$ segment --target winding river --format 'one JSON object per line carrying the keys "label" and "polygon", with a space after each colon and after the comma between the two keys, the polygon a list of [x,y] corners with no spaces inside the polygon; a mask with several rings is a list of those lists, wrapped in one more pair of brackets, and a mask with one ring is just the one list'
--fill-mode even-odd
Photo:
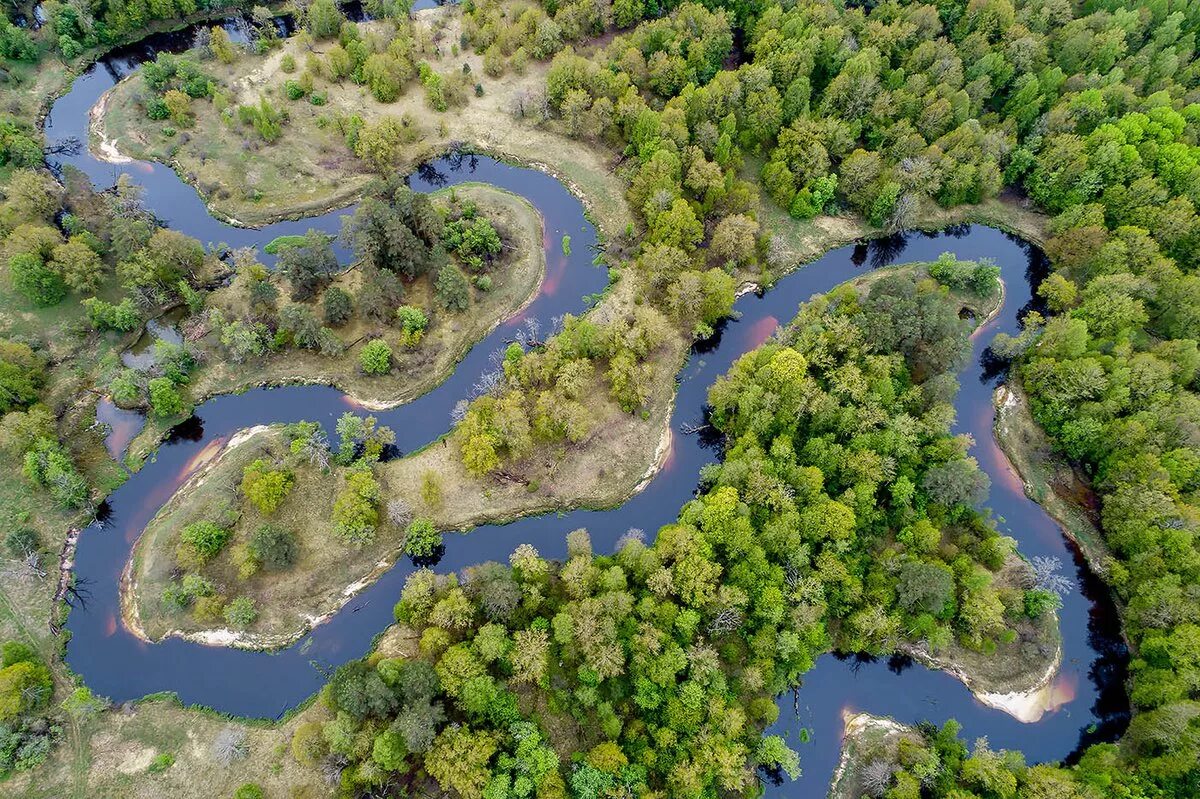
{"label": "winding river", "polygon": [[[959,720],[968,739],[986,735],[992,746],[1022,749],[1032,762],[1068,758],[1084,744],[1118,737],[1128,720],[1128,704],[1123,691],[1126,655],[1108,597],[1053,521],[1024,492],[992,436],[992,392],[1004,377],[986,354],[986,344],[996,332],[1016,332],[1021,314],[1034,300],[1030,290],[1047,268],[1040,250],[1013,237],[982,226],[964,226],[934,234],[915,233],[837,249],[782,279],[766,295],[742,295],[732,319],[710,340],[697,344],[680,376],[666,465],[643,490],[618,508],[539,516],[448,537],[440,570],[454,570],[486,560],[504,560],[519,543],[531,542],[548,558],[564,555],[566,531],[588,527],[597,550],[608,551],[631,526],[651,531],[673,520],[680,506],[693,495],[700,466],[721,456],[718,443],[684,431],[703,419],[706,390],[739,356],[761,343],[807,299],[875,267],[955,252],[960,259],[992,258],[1001,268],[1008,295],[1002,311],[974,336],[973,357],[961,377],[956,430],[974,436],[973,453],[993,480],[989,503],[1002,530],[1017,539],[1024,555],[1062,558],[1074,582],[1060,612],[1064,657],[1053,687],[1061,705],[1036,724],[1025,724],[979,703],[957,679],[897,657],[887,661],[826,656],[804,678],[800,691],[780,697],[781,717],[772,731],[786,734],[801,753],[804,777],[767,790],[771,796],[823,796],[838,758],[844,709],[894,716],[900,722]],[[251,425],[309,419],[328,425],[356,403],[328,386],[291,386],[217,397],[196,408],[194,418],[177,428],[149,462],[108,498],[95,522],[80,535],[74,566],[84,602],[69,613],[67,661],[93,691],[120,702],[167,690],[185,702],[245,717],[276,718],[317,691],[331,668],[367,653],[373,637],[392,621],[392,606],[412,565],[402,561],[297,644],[273,654],[206,646],[175,638],[151,645],[134,636],[120,622],[118,582],[137,536],[192,469],[201,453]],[[413,402],[375,415],[395,431],[401,451],[413,451],[450,427],[450,410],[488,367],[489,357],[529,317],[548,325],[553,317],[585,310],[584,296],[603,289],[608,276],[591,262],[598,238],[579,200],[551,176],[480,156],[442,157],[408,177],[414,189],[425,191],[467,180],[488,182],[524,195],[545,217],[547,276],[537,300],[474,347],[446,382]],[[58,158],[57,165],[79,168],[99,187],[109,186],[122,171],[143,187],[145,204],[170,226],[206,242],[259,247],[276,236],[315,228],[335,234],[350,208],[254,230],[230,226],[210,216],[198,194],[164,165],[135,162],[115,165],[95,159],[86,149]],[[50,144],[75,136],[86,143],[89,111],[107,89],[162,49],[181,49],[192,37],[189,30],[154,36],[108,55],[75,81],[70,92],[55,102],[44,126]],[[563,233],[572,236],[572,254],[564,257],[558,245]]]}

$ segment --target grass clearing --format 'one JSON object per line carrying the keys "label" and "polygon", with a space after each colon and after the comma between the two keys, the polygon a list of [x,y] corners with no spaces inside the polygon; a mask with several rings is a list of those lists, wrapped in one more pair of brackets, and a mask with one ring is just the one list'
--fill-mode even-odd
{"label": "grass clearing", "polygon": [[[181,530],[192,522],[211,521],[233,530],[232,538],[217,557],[200,571],[215,584],[218,595],[226,600],[245,595],[255,599],[260,616],[243,639],[266,647],[291,638],[291,633],[302,631],[312,618],[329,611],[344,587],[358,579],[383,553],[392,548],[397,531],[380,530],[374,545],[355,550],[335,538],[329,521],[338,478],[325,475],[311,465],[291,459],[281,427],[275,426],[239,437],[240,443],[226,447],[190,478],[148,525],[133,550],[133,586],[125,585],[127,604],[127,622],[154,640],[174,632],[190,633],[228,626],[222,618],[198,620],[188,613],[168,610],[162,601],[163,588],[177,575],[175,552]],[[248,578],[240,578],[234,553],[265,523],[294,532],[299,546],[299,557],[291,567],[275,572],[262,570]],[[286,463],[295,475],[295,484],[276,512],[266,517],[240,496],[239,488],[244,467],[259,457],[272,463]]]}
{"label": "grass clearing", "polygon": [[[429,60],[437,72],[448,73],[468,65],[473,79],[483,87],[483,96],[471,96],[465,106],[437,114],[428,107],[422,89],[415,79],[394,103],[377,103],[364,86],[318,80],[318,89],[327,95],[324,106],[286,99],[284,84],[299,73],[285,74],[280,66],[286,54],[303,64],[308,54],[293,38],[265,56],[243,54],[231,65],[206,60],[205,66],[232,95],[235,103],[255,102],[264,94],[290,115],[280,138],[268,146],[252,130],[237,123],[226,124],[210,104],[198,104],[195,126],[166,136],[163,123],[147,119],[137,103],[148,91],[137,75],[122,81],[104,100],[104,109],[92,131],[93,146],[105,141],[130,157],[167,163],[200,191],[215,214],[251,226],[283,218],[295,218],[346,205],[358,196],[372,177],[365,164],[351,152],[331,122],[337,113],[356,113],[368,122],[386,115],[411,114],[416,130],[397,167],[402,172],[456,145],[540,167],[563,179],[584,201],[608,239],[616,242],[632,219],[624,202],[625,186],[614,173],[616,165],[610,153],[554,131],[552,125],[533,125],[514,117],[510,110],[517,95],[543,87],[549,64],[533,62],[521,76],[511,72],[494,79],[484,75],[481,56],[471,51],[451,56],[451,44],[459,41],[462,13],[453,5],[415,13],[415,25],[438,30]],[[334,42],[318,42],[311,52],[322,56]],[[365,23],[363,29],[385,24]]]}
{"label": "grass clearing", "polygon": [[[318,702],[277,727],[225,719],[214,713],[182,707],[171,698],[158,698],[107,711],[81,728],[76,743],[54,747],[49,760],[31,772],[22,773],[3,785],[0,793],[30,799],[91,799],[98,797],[153,799],[208,799],[231,796],[246,781],[260,784],[268,797],[328,797],[329,790],[318,773],[297,763],[289,750],[290,739],[295,728],[309,718],[318,718],[327,711]],[[218,735],[230,728],[244,734],[247,756],[224,766],[214,755],[213,746]],[[156,757],[171,755],[175,762],[156,774],[150,771]]]}

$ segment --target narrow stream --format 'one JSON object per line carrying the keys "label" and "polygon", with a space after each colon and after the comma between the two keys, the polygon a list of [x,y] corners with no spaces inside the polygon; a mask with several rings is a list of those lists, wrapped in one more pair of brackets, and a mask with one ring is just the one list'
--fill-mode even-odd
{"label": "narrow stream", "polygon": [[[737,303],[738,318],[727,322],[713,339],[697,345],[680,376],[668,463],[643,491],[616,509],[530,517],[508,525],[484,525],[468,535],[448,536],[439,571],[455,570],[487,560],[504,560],[519,543],[531,542],[547,557],[563,556],[567,531],[586,526],[598,551],[608,551],[630,527],[656,531],[693,495],[700,466],[721,456],[717,444],[682,430],[702,421],[707,389],[738,357],[759,344],[804,301],[874,267],[933,258],[948,250],[963,259],[991,258],[1000,266],[1008,297],[1000,314],[975,336],[972,358],[961,379],[956,430],[974,436],[973,453],[993,480],[989,505],[1026,556],[1053,555],[1074,569],[1074,586],[1060,613],[1065,658],[1055,686],[1063,705],[1036,724],[1024,724],[982,705],[955,678],[900,660],[874,662],[825,656],[805,678],[799,693],[780,696],[781,718],[772,731],[786,733],[802,755],[803,779],[767,790],[772,796],[823,796],[838,758],[844,708],[893,716],[902,722],[960,720],[967,738],[987,736],[993,747],[1021,748],[1032,762],[1067,758],[1083,744],[1117,737],[1128,721],[1128,704],[1123,691],[1126,658],[1112,604],[1053,521],[1025,495],[992,437],[992,392],[1002,379],[985,356],[986,344],[996,332],[1016,332],[1021,312],[1033,301],[1030,288],[1046,270],[1044,256],[1034,247],[988,227],[965,226],[935,234],[916,233],[834,250],[783,279],[765,296],[745,295]],[[176,692],[182,701],[241,716],[275,718],[319,689],[329,669],[366,653],[373,637],[391,622],[391,608],[411,567],[405,559],[295,646],[271,654],[206,646],[175,638],[149,645],[130,634],[120,622],[117,584],[133,544],[150,519],[192,470],[200,455],[249,425],[309,419],[328,425],[356,403],[331,387],[291,386],[217,397],[197,407],[194,418],[177,428],[153,459],[108,498],[97,521],[80,536],[75,569],[84,604],[70,611],[67,661],[93,691],[119,702],[161,691]],[[547,278],[534,304],[477,344],[443,384],[411,403],[375,415],[395,430],[401,451],[413,451],[451,427],[450,410],[489,367],[489,357],[530,317],[548,327],[555,316],[585,310],[584,296],[602,290],[607,275],[591,263],[598,238],[579,201],[549,175],[478,156],[453,156],[424,165],[408,178],[414,189],[425,191],[467,180],[485,181],[522,194],[537,206],[546,221]],[[350,207],[301,221],[277,223],[258,230],[233,227],[211,217],[196,192],[165,166],[138,162],[114,165],[96,160],[85,149],[59,162],[83,170],[99,188],[111,185],[122,171],[144,187],[145,203],[174,228],[205,241],[259,247],[279,235],[315,228],[336,234]],[[108,88],[162,48],[179,49],[192,39],[190,31],[157,36],[115,52],[77,78],[71,91],[55,103],[45,125],[49,143],[75,136],[86,142],[88,111]],[[564,257],[558,244],[564,232],[572,235],[572,255]]]}

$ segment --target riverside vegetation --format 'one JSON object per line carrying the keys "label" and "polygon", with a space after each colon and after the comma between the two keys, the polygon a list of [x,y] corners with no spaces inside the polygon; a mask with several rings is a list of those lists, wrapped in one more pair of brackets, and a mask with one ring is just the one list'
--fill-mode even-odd
{"label": "riverside vegetation", "polygon": [[[921,223],[928,206],[980,202],[1013,185],[1053,216],[1046,248],[1055,270],[1040,288],[1051,315],[1029,315],[1025,333],[996,347],[1014,363],[1052,445],[1090,477],[1102,503],[1101,528],[1111,553],[1102,573],[1120,600],[1133,653],[1131,697],[1137,711],[1122,743],[1092,747],[1080,766],[1021,768],[1013,756],[982,758],[971,767],[946,736],[879,786],[878,793],[968,796],[1192,796],[1200,789],[1196,618],[1198,449],[1196,329],[1200,329],[1200,280],[1195,273],[1198,185],[1195,35],[1200,23],[1195,3],[1112,0],[1082,5],[1035,0],[881,4],[847,9],[831,2],[650,5],[478,3],[464,8],[461,41],[499,73],[551,59],[543,87],[512,107],[517,117],[624,154],[635,251],[621,272],[628,298],[679,337],[705,333],[729,308],[735,275],[769,275],[789,266],[783,232],[764,227],[759,194],[808,226],[827,212],[860,214],[879,227],[899,229]],[[51,24],[33,33],[8,23],[0,42],[10,83],[3,91],[25,115],[3,126],[5,270],[4,448],[26,473],[6,487],[5,537],[17,563],[35,560],[119,475],[72,435],[81,422],[66,386],[99,385],[96,351],[113,348],[155,310],[181,301],[201,307],[215,255],[154,223],[128,188],[97,196],[76,176],[64,175],[65,191],[43,170],[34,115],[58,58],[75,59],[157,19],[202,12],[202,8],[47,4]],[[350,667],[329,690],[329,705],[346,714],[300,756],[331,750],[347,782],[394,779],[376,770],[375,740],[383,762],[404,765],[412,752],[396,711],[436,707],[468,725],[447,728],[429,741],[465,764],[451,779],[470,794],[490,783],[529,786],[533,778],[515,763],[545,764],[552,731],[531,729],[511,715],[471,717],[480,695],[508,696],[504,642],[489,661],[477,650],[509,633],[467,622],[423,656],[452,657],[434,690],[423,662]],[[584,669],[569,703],[612,710],[605,733],[570,772],[572,790],[597,795],[639,781],[686,795],[698,784],[742,786],[746,762],[792,762],[773,742],[759,752],[752,722],[714,732],[678,697],[644,707]],[[746,557],[734,532],[759,520],[739,483],[721,485],[736,449],[704,495],[659,542],[597,559],[574,547],[586,593],[548,593],[539,601],[566,606],[651,588],[635,567],[656,557],[676,568],[674,546],[687,539],[684,562]],[[514,355],[511,394],[477,400],[456,434],[464,468],[491,475],[528,455],[521,420],[537,419],[535,402],[578,357]],[[313,39],[339,43],[361,82],[373,72],[420,77],[433,111],[446,102],[447,78],[389,41],[355,65],[356,36],[329,2],[314,2],[303,20]],[[722,664],[753,670],[751,640],[702,657],[668,688],[764,696],[774,670],[755,689],[725,678]],[[602,351],[613,401],[639,407],[637,349]],[[831,632],[850,643],[890,629],[886,611],[875,625],[835,590],[821,611],[839,614]],[[45,617],[49,591],[7,586],[6,635],[31,636],[23,619]],[[146,391],[165,419],[182,413],[183,360],[165,352],[162,375]],[[161,100],[168,113],[221,114],[206,80]],[[288,128],[269,98],[234,114],[237,124],[287,140]],[[587,652],[523,616],[527,579],[508,568],[522,595],[511,616],[582,664]],[[358,155],[389,165],[405,125],[382,117],[373,123],[382,144]],[[748,514],[705,528],[704,509],[733,490]],[[467,587],[433,581],[438,603],[475,612]],[[665,717],[691,737],[690,749],[651,734]],[[320,62],[296,79],[300,99],[319,91]],[[646,623],[678,645],[687,628],[655,617]],[[626,32],[581,55],[570,49],[615,27]],[[1017,605],[982,593],[985,621]],[[800,637],[804,625],[779,632],[769,615],[747,617],[754,627]],[[761,479],[793,455],[768,448]],[[921,452],[920,471],[956,462]],[[714,580],[737,589],[732,559]],[[920,629],[929,637],[945,634],[933,613]],[[986,645],[1000,630],[984,625],[973,644]],[[806,552],[819,571],[824,540]],[[801,640],[797,658],[826,646]],[[912,567],[939,568],[931,552]],[[358,689],[378,698],[353,706]],[[383,363],[377,346],[363,364]],[[416,626],[447,629],[414,615]],[[379,15],[406,16],[380,3]]]}
{"label": "riverside vegetation", "polygon": [[[459,577],[420,570],[409,578],[395,610],[397,622],[419,634],[419,656],[403,660],[374,657],[340,667],[322,696],[326,721],[308,720],[292,740],[296,757],[337,773],[342,792],[398,787],[416,767],[465,796],[595,796],[665,790],[679,796],[745,790],[755,783],[754,766],[796,773],[798,758],[779,737],[760,737],[779,712],[773,698],[793,684],[829,648],[888,654],[906,637],[929,641],[938,650],[954,645],[1047,662],[1052,656],[1056,596],[1028,581],[996,579],[1013,549],[973,508],[987,481],[948,430],[955,372],[966,354],[968,326],[944,287],[908,269],[838,290],[803,307],[797,320],[772,342],[743,357],[710,391],[714,423],[729,439],[725,460],[701,474],[703,493],[648,545],[637,532],[626,537],[611,557],[593,554],[586,530],[570,533],[565,563],[548,562],[525,544],[505,564],[485,563]],[[991,267],[955,264],[992,295],[997,288]],[[559,763],[576,751],[582,755],[564,779]]]}

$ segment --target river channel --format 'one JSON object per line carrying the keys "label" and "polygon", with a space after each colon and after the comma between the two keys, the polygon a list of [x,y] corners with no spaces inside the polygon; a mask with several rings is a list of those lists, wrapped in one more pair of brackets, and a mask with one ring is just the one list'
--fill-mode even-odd
{"label": "river channel", "polygon": [[[848,709],[892,716],[902,722],[959,720],[968,739],[986,735],[994,748],[1020,748],[1032,762],[1068,758],[1085,744],[1119,737],[1129,717],[1123,688],[1126,658],[1116,615],[1102,586],[1042,508],[1026,497],[994,440],[992,392],[1005,378],[985,349],[996,332],[1016,333],[1022,313],[1035,302],[1030,288],[1046,273],[1045,257],[1036,247],[989,227],[961,226],[934,234],[912,233],[836,249],[779,280],[768,293],[742,295],[736,313],[712,339],[697,344],[678,378],[678,397],[670,423],[674,435],[666,464],[642,491],[617,508],[532,517],[448,537],[439,571],[505,558],[519,543],[532,543],[548,558],[564,556],[566,532],[586,526],[598,551],[609,551],[630,527],[652,532],[674,519],[681,505],[693,496],[701,466],[720,457],[719,443],[689,432],[703,421],[707,388],[740,357],[793,317],[800,303],[868,270],[953,252],[961,259],[990,258],[1001,268],[1007,296],[1003,309],[974,336],[972,357],[960,377],[956,430],[974,437],[973,454],[991,478],[990,506],[1002,531],[1015,538],[1026,556],[1060,557],[1073,584],[1060,612],[1064,656],[1053,690],[1061,704],[1035,724],[1025,724],[978,702],[957,679],[899,657],[887,661],[825,655],[805,677],[799,691],[779,698],[781,717],[771,731],[785,734],[801,754],[803,778],[766,789],[770,796],[823,797],[838,759],[843,711]],[[193,418],[176,429],[147,464],[107,498],[96,521],[80,535],[75,564],[77,584],[86,602],[70,610],[67,661],[93,691],[120,702],[168,690],[185,702],[240,716],[275,719],[319,690],[331,668],[367,653],[373,637],[392,621],[392,607],[412,566],[404,559],[329,620],[291,647],[270,653],[200,645],[176,638],[148,644],[126,630],[119,619],[119,580],[135,541],[154,514],[188,476],[201,454],[249,426],[306,419],[332,426],[338,415],[358,408],[352,399],[327,386],[289,386],[216,397],[197,407]],[[425,164],[408,178],[414,190],[428,191],[465,181],[484,181],[521,194],[536,206],[545,220],[546,279],[536,300],[474,347],[445,382],[413,402],[374,415],[395,431],[401,452],[413,451],[450,429],[452,408],[492,366],[491,357],[531,318],[547,330],[559,315],[586,311],[586,297],[604,289],[608,275],[592,261],[600,241],[579,200],[550,175],[476,155],[453,155]],[[54,166],[79,168],[101,189],[126,172],[143,190],[143,201],[165,224],[209,244],[261,247],[276,236],[316,229],[336,235],[352,206],[310,218],[249,230],[211,217],[198,193],[165,165],[136,162],[112,164],[93,157],[86,146],[89,111],[109,88],[162,50],[180,50],[191,41],[192,30],[157,35],[109,54],[75,80],[71,90],[55,102],[44,126],[49,145],[74,137],[85,143],[78,153],[55,156]],[[564,255],[558,244],[565,233],[572,237],[571,255]]]}

